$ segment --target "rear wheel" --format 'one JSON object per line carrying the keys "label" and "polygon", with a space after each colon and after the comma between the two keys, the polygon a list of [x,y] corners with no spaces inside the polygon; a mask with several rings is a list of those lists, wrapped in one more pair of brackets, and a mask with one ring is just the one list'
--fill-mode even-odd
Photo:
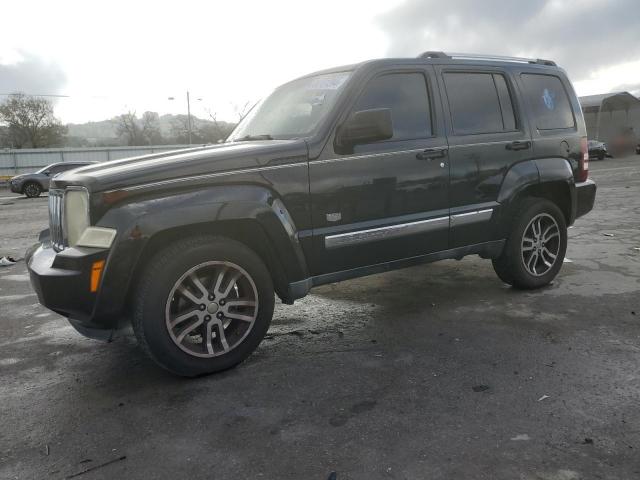
{"label": "rear wheel", "polygon": [[517,288],[526,289],[538,288],[548,284],[555,278],[562,265],[566,250],[567,242],[567,235],[566,222],[563,214],[555,204],[545,199],[530,198],[524,201],[514,218],[512,229],[501,256],[493,261],[494,269],[501,280]]}
{"label": "rear wheel", "polygon": [[149,261],[140,281],[136,294],[133,326],[140,345],[159,365],[176,374],[184,376],[195,376],[225,370],[238,364],[253,352],[267,332],[274,309],[274,292],[271,278],[267,269],[259,257],[251,250],[239,242],[219,237],[203,236],[177,242],[162,250]]}
{"label": "rear wheel", "polygon": [[40,196],[41,192],[42,192],[42,188],[38,183],[34,182],[28,182],[23,188],[23,193],[29,198],[34,198]]}

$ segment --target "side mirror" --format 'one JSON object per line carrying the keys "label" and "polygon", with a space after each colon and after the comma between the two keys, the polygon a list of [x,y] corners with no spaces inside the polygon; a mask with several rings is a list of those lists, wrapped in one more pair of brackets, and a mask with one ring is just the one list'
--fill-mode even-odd
{"label": "side mirror", "polygon": [[51,176],[50,175],[51,172],[47,170],[48,171],[44,171],[43,174],[47,176]]}
{"label": "side mirror", "polygon": [[347,149],[351,149],[355,145],[375,142],[389,139],[393,137],[393,127],[391,115],[391,110],[386,108],[356,111],[339,127],[336,136],[336,146]]}

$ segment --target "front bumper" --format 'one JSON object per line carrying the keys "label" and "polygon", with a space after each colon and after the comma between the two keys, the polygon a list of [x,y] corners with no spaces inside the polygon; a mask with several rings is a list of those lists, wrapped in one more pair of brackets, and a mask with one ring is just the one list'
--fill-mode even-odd
{"label": "front bumper", "polygon": [[[69,318],[72,325],[83,335],[104,340],[108,340],[112,338],[114,330],[118,328],[118,316],[96,316],[96,307],[100,289],[96,292],[90,292],[92,264],[100,260],[107,260],[109,251],[104,249],[88,248],[67,248],[57,253],[46,240],[42,243],[36,244],[28,250],[25,257],[32,285],[37,294],[41,304],[59,314]],[[105,275],[104,269],[101,276]]]}
{"label": "front bumper", "polygon": [[576,214],[575,218],[578,218],[586,214],[592,210],[594,205],[597,187],[595,181],[588,179],[584,182],[576,183]]}
{"label": "front bumper", "polygon": [[10,188],[11,192],[16,193],[22,193],[22,185],[18,183],[14,183],[10,182]]}

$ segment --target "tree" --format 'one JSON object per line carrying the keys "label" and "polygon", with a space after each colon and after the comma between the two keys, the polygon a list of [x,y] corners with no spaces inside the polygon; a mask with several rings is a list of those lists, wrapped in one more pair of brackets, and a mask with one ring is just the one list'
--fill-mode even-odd
{"label": "tree", "polygon": [[54,115],[52,102],[48,99],[16,93],[10,96],[0,105],[0,122],[5,124],[5,143],[14,148],[37,148],[57,146],[61,145],[67,130]]}
{"label": "tree", "polygon": [[217,118],[217,113],[209,111],[209,116],[211,120],[211,123],[204,124],[201,128],[201,136],[205,138],[207,143],[216,143],[221,140],[225,140],[232,132],[236,125],[228,122],[220,121]]}
{"label": "tree", "polygon": [[130,111],[115,117],[117,135],[124,138],[128,146],[136,146],[145,145],[146,143],[142,128],[139,123],[135,111]]}
{"label": "tree", "polygon": [[253,106],[253,105],[251,101],[247,101],[242,105],[238,104],[234,104],[233,107],[235,112],[238,117],[238,123],[242,121],[246,115],[250,112]]}
{"label": "tree", "polygon": [[[217,114],[209,112],[211,121],[202,119],[192,116],[192,132],[191,136],[192,144],[214,144],[221,140],[225,140],[233,130],[235,128],[235,124],[217,120]],[[188,116],[184,115],[176,115],[172,118],[170,130],[170,141],[174,144],[186,144],[189,140]]]}
{"label": "tree", "polygon": [[[189,121],[187,115],[176,115],[171,119],[170,134],[172,143],[177,144],[187,144],[189,140]],[[192,124],[192,143],[200,143],[196,133],[194,130],[195,124]]]}
{"label": "tree", "polygon": [[143,113],[142,118],[142,134],[147,141],[148,145],[155,145],[162,144],[164,140],[160,128],[159,117],[158,113],[148,111]]}
{"label": "tree", "polygon": [[10,146],[10,143],[8,133],[8,127],[0,125],[0,148]]}

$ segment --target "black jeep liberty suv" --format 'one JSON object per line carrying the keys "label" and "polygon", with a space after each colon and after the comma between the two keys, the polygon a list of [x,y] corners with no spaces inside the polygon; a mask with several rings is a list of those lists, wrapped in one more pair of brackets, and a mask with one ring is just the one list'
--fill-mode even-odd
{"label": "black jeep liberty suv", "polygon": [[274,308],[274,293],[287,305],[306,295],[314,286],[428,262],[474,254],[491,260],[499,279],[519,289],[533,289],[549,284],[560,270],[567,245],[567,226],[592,209],[597,186],[588,178],[588,151],[585,125],[578,99],[564,71],[552,61],[426,52],[417,58],[375,60],[311,74],[284,84],[254,107],[223,144],[113,161],[73,170],[52,178],[49,200],[50,227],[27,253],[31,281],[43,305],[66,317],[77,330],[88,337],[110,340],[117,331],[131,325],[142,348],[161,366],[179,375],[192,376],[231,368],[251,354],[268,330]]}

